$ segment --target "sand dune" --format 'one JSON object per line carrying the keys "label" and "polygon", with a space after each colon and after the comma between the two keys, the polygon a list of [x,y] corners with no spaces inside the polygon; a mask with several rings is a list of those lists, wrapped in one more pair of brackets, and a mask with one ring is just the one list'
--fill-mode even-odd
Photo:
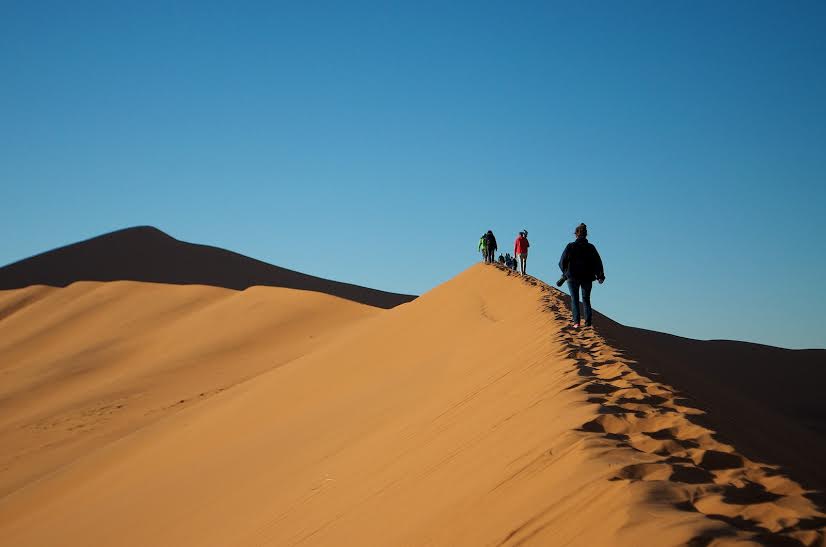
{"label": "sand dune", "polygon": [[80,282],[63,289],[39,286],[0,292],[0,436],[3,448],[0,454],[0,496],[13,491],[105,443],[110,442],[182,408],[214,396],[240,382],[306,354],[349,325],[376,314],[380,310],[318,293],[265,287],[252,288],[242,292],[203,286],[178,286],[130,282]]}
{"label": "sand dune", "polygon": [[43,253],[0,268],[0,290],[21,288],[33,285],[64,287],[78,281],[109,281],[126,280],[186,285],[197,284],[240,290],[255,286],[271,286],[321,292],[377,307],[390,308],[411,300],[415,296],[392,293],[320,278],[276,266],[219,248],[179,241],[153,227],[144,226],[120,230]]}
{"label": "sand dune", "polygon": [[[708,428],[694,402],[632,360],[604,331],[570,332],[562,294],[540,282],[479,264],[412,302],[390,310],[377,310],[320,295],[307,314],[314,326],[295,323],[294,313],[312,293],[262,287],[221,297],[209,287],[175,287],[136,283],[77,284],[64,289],[33,287],[0,293],[2,363],[15,362],[11,373],[4,372],[3,393],[11,393],[13,424],[0,431],[3,442],[24,424],[33,423],[44,404],[57,420],[64,415],[62,403],[122,381],[112,393],[137,386],[144,377],[164,379],[133,390],[152,398],[160,384],[186,404],[164,406],[159,418],[143,422],[123,420],[117,436],[84,434],[83,447],[34,481],[14,453],[4,472],[10,489],[0,500],[0,534],[9,545],[489,545],[824,545],[824,518],[804,485],[793,481],[771,461],[756,461]],[[201,358],[227,388],[202,398],[193,385]],[[79,356],[111,349],[92,370],[105,369],[96,379],[70,369]],[[118,347],[121,334],[110,330],[108,346],[97,329],[120,328],[146,336],[129,351]],[[176,354],[199,356],[177,377]],[[246,321],[218,347],[210,345],[237,321]],[[322,341],[301,340],[309,328],[323,333]],[[234,378],[238,360],[248,373]],[[122,325],[107,325],[107,319],[122,316]],[[27,438],[20,438],[14,450],[25,450]],[[267,315],[278,308],[280,320]],[[48,444],[48,431],[37,442]]]}
{"label": "sand dune", "polygon": [[599,316],[600,332],[612,346],[622,349],[625,354],[636,362],[635,368],[675,387],[696,406],[707,412],[699,420],[718,432],[719,437],[736,444],[739,450],[751,457],[781,465],[794,478],[822,492],[815,497],[821,505],[826,504],[826,464],[826,396],[822,393],[826,381],[826,350],[790,350],[750,343],[723,340],[699,341],[643,329],[623,326],[607,318]]}

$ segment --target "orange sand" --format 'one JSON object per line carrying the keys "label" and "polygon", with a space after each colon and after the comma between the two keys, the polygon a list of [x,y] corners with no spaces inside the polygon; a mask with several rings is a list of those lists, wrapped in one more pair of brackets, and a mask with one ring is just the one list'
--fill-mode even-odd
{"label": "orange sand", "polygon": [[157,285],[136,282],[76,283],[62,289],[35,287],[0,292],[0,439],[2,446],[0,533],[4,545],[601,545],[759,544],[767,534],[808,545],[824,545],[823,518],[802,487],[764,463],[754,463],[694,420],[699,414],[669,387],[639,374],[630,362],[593,331],[572,333],[565,329],[567,314],[560,293],[540,283],[479,264],[409,304],[383,311],[325,295],[267,286],[236,292],[210,287]]}

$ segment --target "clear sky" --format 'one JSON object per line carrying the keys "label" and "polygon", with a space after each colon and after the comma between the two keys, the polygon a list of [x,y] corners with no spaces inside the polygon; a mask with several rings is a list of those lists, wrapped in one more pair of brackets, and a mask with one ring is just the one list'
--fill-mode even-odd
{"label": "clear sky", "polygon": [[788,347],[826,347],[826,38],[826,1],[464,2],[6,2],[0,5],[0,264],[125,226],[151,224],[182,240],[212,244],[304,272],[393,291],[423,293],[477,261],[476,246],[482,231],[493,228],[502,249],[509,249],[519,228],[530,231],[529,272],[551,282],[558,277],[557,261],[576,224],[585,221],[606,265],[607,282],[593,291],[594,306],[622,323],[693,337],[741,339]]}

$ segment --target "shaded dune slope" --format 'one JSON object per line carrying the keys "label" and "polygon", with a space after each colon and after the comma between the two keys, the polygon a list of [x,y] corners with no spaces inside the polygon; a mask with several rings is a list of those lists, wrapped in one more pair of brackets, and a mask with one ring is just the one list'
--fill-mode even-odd
{"label": "shaded dune slope", "polygon": [[320,278],[279,267],[219,248],[179,241],[153,227],[136,227],[113,232],[46,252],[0,268],[0,289],[15,289],[38,284],[59,287],[65,287],[77,281],[109,281],[126,280],[173,284],[198,284],[240,290],[255,286],[272,286],[320,292],[381,308],[390,308],[413,299],[415,296],[392,293]]}
{"label": "shaded dune slope", "polygon": [[826,423],[826,397],[823,390],[826,385],[826,349],[791,350],[744,342],[719,340],[703,341],[622,325],[600,315],[596,320],[600,334],[613,346],[635,361],[635,369],[676,388],[697,407],[707,412],[698,420],[717,431],[721,438],[734,443],[743,453],[755,458],[781,465],[791,476],[820,491],[812,495],[821,505],[826,504]]}
{"label": "shaded dune slope", "polygon": [[[564,295],[535,279],[518,277],[496,268],[477,265],[409,304],[368,317],[289,362],[180,409],[113,442],[102,442],[71,464],[0,499],[0,534],[13,545],[75,544],[118,545],[422,545],[823,545],[825,519],[803,488],[770,462],[751,460],[700,422],[702,415],[675,388],[644,372],[598,331],[570,332]],[[267,359],[267,349],[253,349],[248,357]]]}

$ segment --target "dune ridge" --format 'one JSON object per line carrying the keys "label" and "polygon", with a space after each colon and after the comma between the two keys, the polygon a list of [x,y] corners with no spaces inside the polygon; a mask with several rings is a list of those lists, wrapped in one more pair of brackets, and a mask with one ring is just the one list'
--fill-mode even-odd
{"label": "dune ridge", "polygon": [[755,459],[778,464],[796,480],[819,490],[811,495],[821,506],[826,505],[826,467],[822,463],[826,457],[826,399],[821,392],[826,380],[826,349],[791,350],[744,342],[720,340],[701,341],[623,325],[597,313],[598,331],[611,346],[621,349],[626,356],[635,362],[635,369],[648,376],[653,376],[679,390],[695,407],[702,408],[705,414],[694,418],[718,433],[718,437],[729,443],[735,443],[742,452]]}
{"label": "dune ridge", "polygon": [[[110,443],[103,439],[69,464],[0,498],[0,533],[13,545],[73,544],[326,545],[354,544],[391,545],[824,545],[824,517],[805,489],[772,465],[751,460],[699,422],[702,413],[672,387],[646,374],[621,350],[608,343],[601,331],[570,332],[564,295],[542,282],[479,264],[410,303],[342,326],[339,333],[293,359],[194,404],[179,407]],[[250,360],[266,359],[276,345],[251,351]]]}
{"label": "dune ridge", "polygon": [[78,281],[114,281],[125,280],[160,283],[191,285],[195,284],[242,290],[255,286],[270,286],[320,292],[381,308],[390,308],[412,300],[415,296],[393,293],[316,277],[276,266],[220,248],[180,241],[151,226],[140,226],[119,230],[55,249],[5,266],[0,269],[0,290],[21,288],[33,285],[64,287]]}
{"label": "dune ridge", "polygon": [[[788,544],[821,545],[826,537],[826,516],[809,497],[812,493],[783,474],[779,466],[752,461],[737,452],[736,447],[717,441],[715,432],[697,423],[696,417],[706,413],[695,408],[672,387],[640,374],[634,361],[627,358],[621,350],[611,347],[597,329],[581,332],[562,327],[559,337],[570,350],[568,356],[574,359],[580,387],[590,395],[588,401],[599,405],[598,416],[582,425],[582,430],[598,434],[634,451],[640,462],[624,465],[612,480],[652,482],[651,498],[672,504],[678,509],[702,514],[711,519],[727,523],[729,527],[702,531],[687,542],[692,545],[722,544],[746,540],[761,544]],[[553,297],[546,298],[551,312],[564,324],[570,314],[565,297],[557,291]],[[554,291],[546,285],[545,291]]]}

